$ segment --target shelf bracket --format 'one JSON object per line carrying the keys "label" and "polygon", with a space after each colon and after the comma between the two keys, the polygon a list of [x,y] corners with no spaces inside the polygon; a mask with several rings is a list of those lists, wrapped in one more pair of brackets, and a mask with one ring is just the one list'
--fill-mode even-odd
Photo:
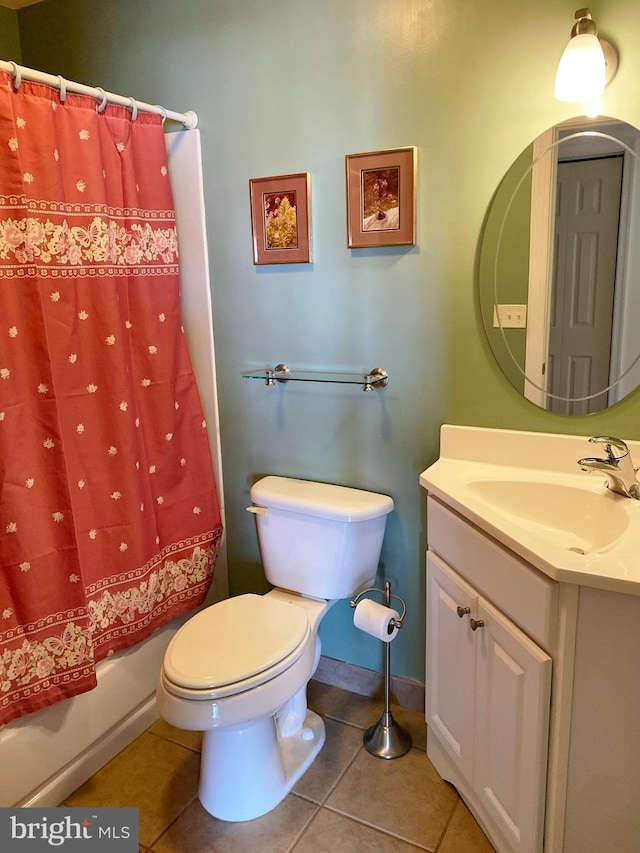
{"label": "shelf bracket", "polygon": [[385,370],[381,368],[374,368],[370,373],[364,377],[363,392],[369,392],[376,388],[382,388],[387,386],[388,382],[388,376]]}

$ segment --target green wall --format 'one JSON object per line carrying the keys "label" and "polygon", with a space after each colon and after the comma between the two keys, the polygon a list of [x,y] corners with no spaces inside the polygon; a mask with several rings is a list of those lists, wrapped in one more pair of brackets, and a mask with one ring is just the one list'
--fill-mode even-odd
{"label": "green wall", "polygon": [[18,22],[18,17],[15,11],[3,8],[0,8],[0,58],[6,61],[12,61],[21,62],[21,57]]}
{"label": "green wall", "polygon": [[524,393],[524,376],[521,369],[526,357],[526,329],[494,328],[494,306],[499,303],[510,304],[526,304],[528,300],[531,205],[531,170],[533,155],[533,145],[529,145],[517,158],[501,182],[491,202],[482,231],[478,273],[480,307],[483,325],[493,352],[505,374],[520,393]]}
{"label": "green wall", "polygon": [[[437,457],[441,422],[588,434],[607,432],[640,439],[640,396],[635,393],[609,412],[573,420],[546,413],[521,398],[496,366],[483,331],[477,289],[479,241],[488,206],[508,166],[543,129],[572,115],[573,109],[552,99],[555,69],[573,22],[574,0],[292,0],[86,0],[50,0],[19,12],[23,63],[177,110],[196,110],[202,134],[223,451],[231,592],[264,589],[253,519],[246,511],[250,484],[265,472],[312,478],[389,492],[397,503],[385,539],[382,574],[408,602],[408,619],[393,646],[393,671],[398,674],[423,680],[425,503],[418,474]],[[349,251],[346,247],[344,155],[409,145],[418,147],[418,223],[416,247]],[[258,267],[252,265],[248,179],[304,171],[312,173],[313,265]],[[606,92],[604,112],[640,126],[640,27],[636,0],[612,0],[590,4],[602,35],[618,45],[621,60],[617,78]],[[283,362],[304,368],[387,368],[391,382],[383,393],[325,385],[293,384],[270,389],[240,376],[243,366]],[[325,654],[377,670],[383,665],[380,644],[354,629],[346,601],[330,611],[321,628]]]}

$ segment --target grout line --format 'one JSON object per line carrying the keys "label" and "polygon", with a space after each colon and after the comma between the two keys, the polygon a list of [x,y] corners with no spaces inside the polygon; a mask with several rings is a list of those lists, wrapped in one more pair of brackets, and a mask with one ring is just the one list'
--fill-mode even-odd
{"label": "grout line", "polygon": [[333,813],[341,816],[352,822],[365,826],[379,832],[388,837],[401,841],[414,847],[418,850],[427,851],[427,853],[436,853],[436,847],[432,850],[406,837],[390,831],[380,826],[328,805],[324,805],[321,807]]}
{"label": "grout line", "polygon": [[367,730],[368,727],[359,724],[342,718],[338,716],[335,716],[328,712],[324,712],[320,715],[326,719],[331,719],[332,721],[340,723],[359,730],[363,732]]}
{"label": "grout line", "polygon": [[185,744],[181,741],[177,739],[170,737],[160,733],[151,731],[150,728],[145,731],[151,735],[157,737],[175,745],[182,747],[187,750],[194,753],[201,755],[201,750],[190,746]]}
{"label": "grout line", "polygon": [[352,758],[344,768],[326,794],[320,804],[322,807],[326,803],[328,799],[335,790],[353,764],[361,753],[364,748],[362,744],[355,752]]}
{"label": "grout line", "polygon": [[[298,843],[302,838],[308,829],[315,820],[320,812],[322,807],[318,804],[314,803],[317,807],[309,819],[301,829],[286,852],[288,853],[292,853],[295,849]],[[304,797],[299,797],[307,802],[313,802]],[[293,796],[299,796],[294,794]]]}
{"label": "grout line", "polygon": [[149,847],[147,853],[153,853],[152,847],[163,837],[164,837],[169,830],[180,818],[193,803],[197,800],[198,796],[196,793],[193,798],[186,803],[184,807],[176,816],[160,833],[153,841]]}
{"label": "grout line", "polygon": [[458,793],[458,797],[454,804],[453,808],[449,817],[444,827],[441,835],[439,840],[436,845],[434,853],[440,850],[442,844],[445,838],[449,828],[453,820],[453,817],[456,811],[461,800]]}
{"label": "grout line", "polygon": [[352,758],[345,767],[342,773],[338,777],[322,801],[322,805],[324,805],[340,783],[361,753],[364,748],[365,747],[361,744],[354,754]]}
{"label": "grout line", "polygon": [[[364,825],[383,834],[388,837],[396,838],[413,846],[418,850],[429,851],[429,853],[436,853],[427,848],[403,836],[397,835],[375,824],[354,816],[335,807],[327,805],[327,801],[336,789],[356,760],[367,750],[362,743],[328,792],[322,801],[319,810],[323,808],[335,814],[338,814],[347,819],[361,825]],[[352,726],[355,728],[361,728],[358,726]],[[361,731],[367,731],[363,727]]]}

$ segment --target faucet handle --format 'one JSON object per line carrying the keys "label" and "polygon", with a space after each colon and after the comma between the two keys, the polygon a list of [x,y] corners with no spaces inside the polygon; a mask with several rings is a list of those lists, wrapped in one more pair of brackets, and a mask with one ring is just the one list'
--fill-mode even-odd
{"label": "faucet handle", "polygon": [[610,461],[612,461],[616,458],[612,450],[612,446],[621,451],[623,456],[629,452],[627,444],[622,440],[614,437],[600,436],[594,436],[588,439],[592,443],[599,443],[604,444],[607,455]]}

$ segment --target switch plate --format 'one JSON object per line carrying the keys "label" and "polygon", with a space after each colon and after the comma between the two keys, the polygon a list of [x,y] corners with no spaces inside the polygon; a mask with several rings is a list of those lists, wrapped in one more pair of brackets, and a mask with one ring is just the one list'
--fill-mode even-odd
{"label": "switch plate", "polygon": [[[494,311],[493,326],[505,328],[526,328],[526,320],[527,308],[526,304],[499,304],[494,306]],[[498,315],[500,319],[498,323]]]}

